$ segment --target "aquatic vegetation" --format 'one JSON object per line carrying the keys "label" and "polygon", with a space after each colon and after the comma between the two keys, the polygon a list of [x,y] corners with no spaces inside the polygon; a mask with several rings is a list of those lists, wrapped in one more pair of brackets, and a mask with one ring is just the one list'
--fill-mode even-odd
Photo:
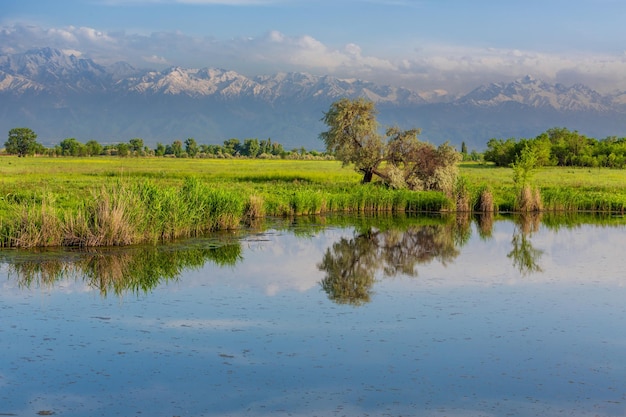
{"label": "aquatic vegetation", "polygon": [[82,158],[20,158],[0,157],[0,247],[93,246],[113,246],[168,241],[178,238],[198,236],[211,231],[235,229],[256,224],[266,217],[290,217],[340,213],[362,214],[381,213],[503,212],[513,211],[574,212],[596,211],[622,213],[626,206],[626,172],[606,169],[588,170],[566,168],[543,168],[536,173],[532,186],[528,189],[514,185],[513,170],[477,164],[461,164],[459,177],[451,193],[392,189],[380,183],[361,184],[359,174],[334,161],[175,159],[159,158],[89,158],[89,164]]}

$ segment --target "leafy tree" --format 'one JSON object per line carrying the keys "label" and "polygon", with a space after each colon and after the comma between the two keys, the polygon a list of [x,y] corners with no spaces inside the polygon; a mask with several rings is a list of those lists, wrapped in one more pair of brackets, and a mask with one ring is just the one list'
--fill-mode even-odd
{"label": "leafy tree", "polygon": [[155,156],[160,156],[158,157],[164,156],[166,152],[166,148],[162,143],[158,142],[155,149]]}
{"label": "leafy tree", "polygon": [[188,155],[190,157],[195,157],[198,153],[200,149],[197,143],[194,138],[189,138],[184,141],[185,146],[185,151]]}
{"label": "leafy tree", "polygon": [[546,132],[552,144],[552,152],[556,159],[558,166],[564,166],[579,165],[580,160],[587,155],[591,155],[591,144],[589,139],[575,131],[572,132],[565,128],[552,128]]}
{"label": "leafy tree", "polygon": [[118,157],[119,156],[124,157],[128,156],[128,155],[130,151],[130,145],[127,143],[119,143],[116,145]]}
{"label": "leafy tree", "polygon": [[270,154],[272,151],[272,143],[271,138],[266,139],[268,140],[261,140],[259,144],[260,148],[259,153],[262,154]]}
{"label": "leafy tree", "polygon": [[183,144],[180,140],[176,140],[171,144],[166,146],[165,149],[165,155],[173,155],[178,158],[182,156],[183,150]]}
{"label": "leafy tree", "polygon": [[548,136],[546,134],[542,134],[533,140],[529,143],[537,159],[537,166],[548,166],[553,164],[552,149],[551,143]]}
{"label": "leafy tree", "polygon": [[377,112],[373,102],[362,98],[351,100],[347,98],[343,98],[331,104],[329,111],[324,113],[323,122],[328,126],[328,130],[320,134],[320,138],[324,141],[327,151],[334,154],[336,158],[342,162],[344,166],[353,164],[356,171],[363,174],[362,183],[370,183],[374,174],[379,175],[378,168],[383,161],[385,146],[378,132],[378,123],[376,119]]}
{"label": "leafy tree", "polygon": [[472,150],[469,155],[469,160],[474,161],[479,161],[483,158],[482,155],[475,150]]}
{"label": "leafy tree", "polygon": [[144,146],[144,142],[143,139],[139,138],[131,138],[129,142],[130,148],[129,150],[134,153],[138,153],[138,154],[142,152]]}
{"label": "leafy tree", "polygon": [[19,157],[23,157],[27,155],[31,155],[35,153],[37,149],[41,147],[36,141],[37,137],[34,131],[29,128],[14,128],[9,131],[7,140],[4,145],[5,149],[8,154],[15,154]]}
{"label": "leafy tree", "polygon": [[209,155],[218,155],[222,150],[221,146],[214,144],[209,145],[203,144],[200,147],[201,152],[206,154]]}
{"label": "leafy tree", "polygon": [[282,144],[278,143],[272,143],[271,145],[271,149],[270,153],[273,155],[278,156],[284,156],[285,152],[284,148],[283,148]]}
{"label": "leafy tree", "polygon": [[396,127],[387,129],[385,143],[377,132],[376,112],[373,102],[361,98],[354,100],[342,99],[332,104],[330,109],[322,120],[329,126],[329,130],[320,134],[320,138],[324,140],[328,152],[333,153],[344,165],[353,164],[358,172],[363,173],[363,184],[372,181],[373,175],[377,175],[389,186],[395,188],[407,188],[415,190],[430,189],[449,191],[453,186],[457,171],[456,164],[460,158],[456,150],[447,144],[436,148],[432,145],[418,140],[419,129],[402,130]]}
{"label": "leafy tree", "polygon": [[94,140],[88,140],[90,141],[86,142],[84,146],[88,155],[93,156],[99,155],[102,153],[103,149],[102,145],[96,141]]}
{"label": "leafy tree", "polygon": [[67,138],[62,140],[59,145],[61,149],[61,154],[64,156],[79,156],[81,147],[83,146],[77,139],[73,138]]}
{"label": "leafy tree", "polygon": [[525,186],[530,185],[534,172],[538,165],[538,158],[534,150],[530,145],[526,145],[515,161],[512,165],[514,175],[513,179],[515,184],[522,187]]}
{"label": "leafy tree", "polygon": [[514,162],[516,153],[516,140],[512,138],[506,140],[491,138],[487,144],[487,149],[484,154],[484,160],[487,161],[494,162],[496,166],[500,166],[505,167]]}
{"label": "leafy tree", "polygon": [[258,139],[245,139],[244,142],[242,152],[243,155],[246,156],[253,158],[260,154],[261,147],[259,142]]}
{"label": "leafy tree", "polygon": [[225,141],[224,142],[223,151],[227,154],[233,155],[233,156],[239,153],[241,153],[241,144],[239,140],[240,139],[232,138]]}

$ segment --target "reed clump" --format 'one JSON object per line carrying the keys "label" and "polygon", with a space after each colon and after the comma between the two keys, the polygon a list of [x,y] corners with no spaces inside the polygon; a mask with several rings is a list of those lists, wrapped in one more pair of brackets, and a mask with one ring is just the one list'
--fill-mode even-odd
{"label": "reed clump", "polygon": [[469,183],[466,177],[462,176],[457,176],[453,189],[453,193],[451,197],[455,202],[455,208],[457,212],[467,213],[471,212],[473,207],[472,196],[470,189]]}
{"label": "reed clump", "polygon": [[478,193],[478,197],[476,206],[476,210],[480,213],[492,213],[496,210],[493,193],[490,187],[485,186],[480,189]]}
{"label": "reed clump", "polygon": [[249,223],[250,222],[261,219],[266,216],[266,213],[264,205],[264,200],[262,196],[254,194],[250,196],[247,203],[245,207],[245,216]]}
{"label": "reed clump", "polygon": [[0,223],[0,247],[21,247],[26,248],[47,246],[54,245],[62,239],[62,228],[57,213],[54,202],[54,198],[50,195],[46,193],[39,201],[33,200],[27,201],[23,204],[12,206],[10,210],[10,217],[13,221],[7,221]]}
{"label": "reed clump", "polygon": [[90,203],[73,214],[65,213],[62,225],[63,236],[61,246],[78,246],[82,247],[101,246],[119,246],[132,244],[138,242],[137,230],[131,209],[131,202],[132,196],[131,191],[125,188],[114,188],[109,189],[104,188],[96,195]]}
{"label": "reed clump", "polygon": [[211,231],[238,228],[244,215],[245,201],[244,196],[232,191],[213,188],[193,178],[185,181],[180,188],[160,187],[150,183],[127,184],[121,183],[108,187],[104,187],[81,206],[72,211],[60,210],[46,200],[40,205],[16,206],[12,222],[5,221],[0,226],[0,246],[11,247],[76,246],[80,247],[103,246],[117,246],[161,241],[194,236]]}
{"label": "reed clump", "polygon": [[540,192],[538,188],[535,188],[527,184],[521,187],[518,192],[516,197],[515,204],[515,210],[521,212],[537,212],[543,210],[543,204]]}

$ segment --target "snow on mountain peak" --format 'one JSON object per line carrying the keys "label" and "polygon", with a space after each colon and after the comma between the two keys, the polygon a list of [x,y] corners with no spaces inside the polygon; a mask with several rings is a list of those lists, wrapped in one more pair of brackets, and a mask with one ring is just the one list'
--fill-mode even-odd
{"label": "snow on mountain peak", "polygon": [[616,106],[623,106],[624,95],[605,97],[583,85],[566,86],[559,84],[548,84],[529,75],[508,83],[494,83],[479,87],[463,97],[457,99],[440,90],[419,93],[408,89],[381,85],[353,78],[342,79],[331,76],[317,76],[306,73],[280,73],[249,78],[234,71],[216,68],[191,69],[175,66],[162,71],[138,70],[125,63],[117,63],[108,67],[103,67],[82,56],[79,51],[42,48],[23,53],[0,55],[0,91],[11,91],[14,95],[26,91],[49,91],[59,95],[65,92],[88,92],[180,95],[197,98],[212,97],[223,99],[251,98],[268,102],[280,100],[336,99],[342,97],[366,97],[376,102],[396,105],[453,102],[459,105],[468,105],[486,108],[512,103],[538,108],[551,108],[561,111],[604,111]]}

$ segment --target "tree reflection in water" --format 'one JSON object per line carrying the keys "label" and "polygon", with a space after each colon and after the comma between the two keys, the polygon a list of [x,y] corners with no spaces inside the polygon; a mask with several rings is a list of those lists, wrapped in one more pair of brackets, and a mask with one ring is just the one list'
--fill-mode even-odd
{"label": "tree reflection in water", "polygon": [[[447,217],[396,217],[368,219],[349,218],[337,221],[343,226],[355,227],[352,238],[342,238],[327,249],[317,268],[326,274],[319,284],[331,300],[341,304],[361,305],[370,301],[374,284],[378,276],[391,277],[401,274],[414,277],[418,275],[417,265],[437,260],[444,265],[454,260],[460,253],[460,248],[468,242],[472,234],[472,218],[467,212]],[[210,239],[190,241],[181,244],[72,251],[0,251],[0,262],[8,264],[9,274],[17,277],[19,285],[26,288],[51,286],[62,279],[74,277],[85,280],[90,287],[97,288],[105,296],[110,293],[120,295],[125,292],[148,292],[164,281],[176,279],[187,269],[201,268],[208,261],[220,266],[234,265],[243,259],[241,241],[243,233],[237,236],[214,236]],[[538,214],[529,213],[515,218],[515,227],[511,241],[512,249],[507,256],[523,276],[541,271],[539,260],[544,252],[533,247],[531,237],[539,228],[543,218]],[[491,239],[495,220],[493,212],[475,217],[478,235],[482,239]],[[322,222],[316,222],[310,227],[303,222],[296,227],[292,225],[285,228],[295,235],[310,236],[310,231],[323,229]],[[548,228],[564,224],[548,216]]]}
{"label": "tree reflection in water", "polygon": [[369,302],[377,272],[381,271],[384,276],[391,277],[400,273],[410,276],[417,276],[416,265],[426,263],[436,259],[445,264],[457,257],[459,253],[455,243],[459,237],[458,223],[441,225],[410,226],[404,230],[393,228],[382,230],[371,227],[356,233],[351,239],[343,238],[328,248],[318,268],[326,273],[320,284],[331,300],[340,304],[360,305]]}
{"label": "tree reflection in water", "polygon": [[507,256],[512,260],[514,266],[523,276],[542,271],[538,261],[544,253],[542,250],[534,248],[530,239],[533,233],[538,232],[541,222],[541,213],[525,213],[516,218],[516,224],[512,239],[512,249]]}
{"label": "tree reflection in water", "polygon": [[[460,213],[443,224],[431,225],[415,225],[404,228],[391,228],[383,230],[370,227],[358,232],[351,239],[343,238],[328,248],[318,268],[326,273],[320,284],[331,300],[339,304],[361,305],[370,301],[377,273],[381,272],[383,277],[392,277],[401,274],[409,276],[417,276],[417,265],[437,260],[444,265],[454,260],[460,253],[459,249],[470,240],[472,232],[470,214]],[[533,247],[530,237],[538,230],[541,223],[541,215],[536,213],[528,213],[515,218],[515,227],[512,239],[512,250],[508,255],[514,266],[523,276],[542,271],[538,262],[544,252]],[[486,213],[476,217],[478,235],[483,239],[491,239],[494,222],[494,213]]]}

